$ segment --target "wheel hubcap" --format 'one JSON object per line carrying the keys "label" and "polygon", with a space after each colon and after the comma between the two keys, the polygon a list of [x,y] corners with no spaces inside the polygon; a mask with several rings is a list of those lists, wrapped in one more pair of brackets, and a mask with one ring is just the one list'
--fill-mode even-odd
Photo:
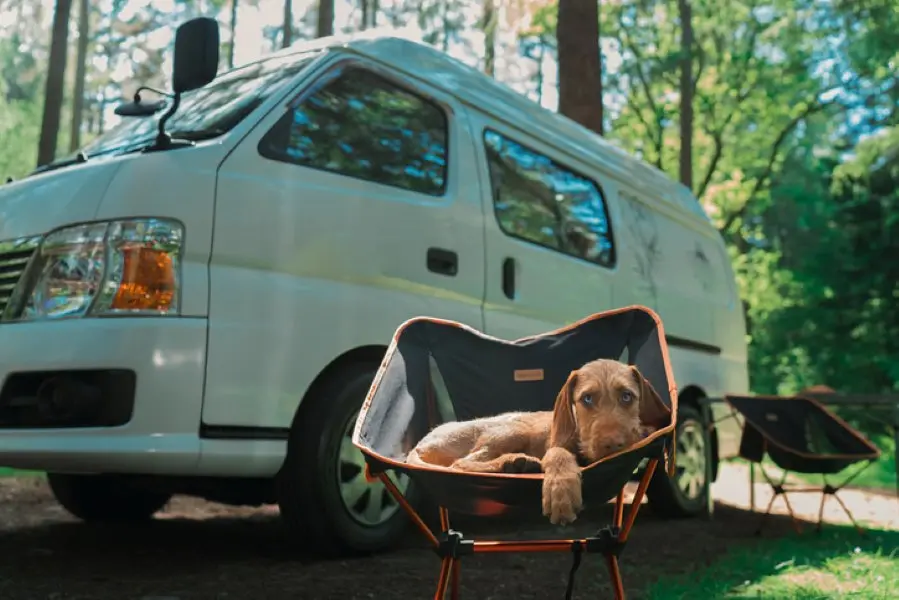
{"label": "wheel hubcap", "polygon": [[[377,526],[383,523],[397,512],[399,505],[380,481],[370,483],[366,480],[364,472],[365,462],[362,452],[352,444],[352,437],[358,413],[352,416],[345,425],[338,454],[337,476],[340,495],[347,513],[358,523],[368,526]],[[409,479],[406,474],[398,475],[392,471],[387,474],[402,493],[408,488]]]}
{"label": "wheel hubcap", "polygon": [[705,440],[700,423],[691,420],[683,423],[677,435],[677,451],[675,460],[677,485],[682,494],[688,499],[693,500],[697,499],[702,495],[706,472]]}

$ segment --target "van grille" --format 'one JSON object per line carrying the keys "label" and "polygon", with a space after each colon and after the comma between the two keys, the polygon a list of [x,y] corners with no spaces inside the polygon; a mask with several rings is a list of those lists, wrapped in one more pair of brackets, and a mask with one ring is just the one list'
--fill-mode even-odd
{"label": "van grille", "polygon": [[0,316],[2,316],[19,281],[25,269],[39,242],[39,238],[27,238],[4,242],[0,242]]}

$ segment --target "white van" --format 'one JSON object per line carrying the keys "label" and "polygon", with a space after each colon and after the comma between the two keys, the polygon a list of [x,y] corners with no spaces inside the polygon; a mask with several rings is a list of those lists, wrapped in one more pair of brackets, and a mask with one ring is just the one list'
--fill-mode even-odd
{"label": "white van", "polygon": [[[234,504],[278,503],[289,531],[312,535],[333,551],[372,551],[390,546],[407,522],[380,484],[366,483],[361,455],[349,442],[357,411],[396,327],[411,316],[426,315],[457,320],[495,336],[513,339],[553,329],[599,311],[634,304],[650,306],[663,318],[681,401],[677,478],[658,474],[648,493],[654,508],[669,516],[696,515],[703,507],[704,443],[697,399],[749,391],[744,317],[724,243],[696,200],[684,187],[601,138],[436,50],[406,39],[373,33],[305,42],[215,77],[219,32],[191,21],[178,30],[173,87],[180,102],[169,103],[164,136],[156,141],[162,104],[129,105],[132,116],[72,156],[0,189],[0,466],[46,471],[55,497],[71,513],[87,521],[148,518],[178,492]],[[736,424],[711,436],[715,460],[736,452]]]}

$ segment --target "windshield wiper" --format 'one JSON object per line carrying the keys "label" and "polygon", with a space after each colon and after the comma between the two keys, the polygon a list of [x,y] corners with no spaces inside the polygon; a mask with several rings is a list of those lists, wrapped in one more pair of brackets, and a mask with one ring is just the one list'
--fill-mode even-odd
{"label": "windshield wiper", "polygon": [[223,129],[213,128],[215,129],[209,129],[197,131],[173,131],[170,134],[173,139],[180,139],[192,141],[199,141],[211,139],[223,135],[226,131]]}
{"label": "windshield wiper", "polygon": [[87,154],[80,150],[74,157],[52,162],[38,167],[31,172],[29,176],[70,166],[87,162],[88,158]]}
{"label": "windshield wiper", "polygon": [[[151,151],[154,147],[154,137],[150,135],[130,142],[126,144],[103,149],[92,153],[91,156],[122,155]],[[173,132],[172,137],[172,141],[193,142],[213,138],[223,134],[225,130],[215,129],[209,129],[196,132],[188,131],[183,131]]]}

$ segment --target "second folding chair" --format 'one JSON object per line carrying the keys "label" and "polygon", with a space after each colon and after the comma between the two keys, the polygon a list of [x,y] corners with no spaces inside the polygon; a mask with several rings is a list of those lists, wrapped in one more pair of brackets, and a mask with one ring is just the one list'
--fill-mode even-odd
{"label": "second folding chair", "polygon": [[[788,497],[789,493],[817,492],[822,494],[817,526],[820,531],[826,499],[832,496],[840,505],[858,531],[864,533],[838,493],[880,456],[880,450],[845,421],[814,399],[798,396],[791,397],[769,396],[725,396],[726,402],[744,418],[740,449],[740,457],[759,465],[763,477],[771,487],[773,494],[756,533],[760,533],[776,499],[782,495],[795,529],[800,532],[801,528]],[[793,485],[786,482],[789,473],[821,475],[822,485]],[[783,472],[779,482],[775,482],[764,469],[762,462],[766,454]],[[827,479],[841,473],[856,465],[855,470],[836,486]]]}

